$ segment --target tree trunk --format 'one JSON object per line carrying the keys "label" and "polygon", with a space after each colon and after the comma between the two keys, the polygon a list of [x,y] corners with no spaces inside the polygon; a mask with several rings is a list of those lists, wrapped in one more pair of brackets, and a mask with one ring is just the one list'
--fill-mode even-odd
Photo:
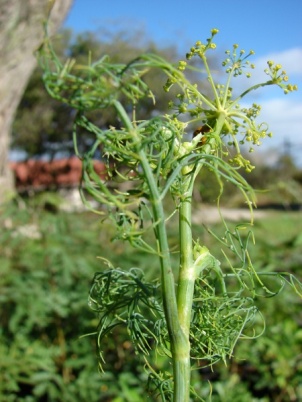
{"label": "tree trunk", "polygon": [[[43,21],[47,18],[49,6],[52,2],[48,0],[0,0],[0,203],[6,200],[10,195],[14,193],[14,183],[13,176],[8,164],[10,137],[11,128],[15,113],[27,84],[28,81],[36,65],[36,61],[34,53],[43,40]],[[60,26],[68,12],[73,0],[55,0],[54,4],[50,17],[50,31],[53,32]]]}

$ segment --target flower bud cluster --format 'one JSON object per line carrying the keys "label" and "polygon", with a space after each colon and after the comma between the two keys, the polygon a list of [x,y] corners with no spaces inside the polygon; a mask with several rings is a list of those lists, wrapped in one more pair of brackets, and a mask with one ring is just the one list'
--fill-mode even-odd
{"label": "flower bud cluster", "polygon": [[199,118],[200,114],[204,112],[201,99],[197,97],[198,92],[196,84],[190,88],[186,88],[185,93],[180,93],[176,95],[175,101],[170,101],[168,104],[169,108],[174,111],[173,117],[176,117],[182,114],[186,114],[186,113],[190,116],[194,118]]}
{"label": "flower bud cluster", "polygon": [[[217,91],[218,94],[220,99],[223,99],[225,96],[226,88],[225,90],[225,85],[221,84],[218,84],[214,87],[216,87]],[[233,93],[233,89],[230,87],[228,87],[227,90],[226,99],[228,100],[232,98]]]}
{"label": "flower bud cluster", "polygon": [[178,81],[178,77],[176,73],[173,73],[171,77],[168,78],[164,86],[163,87],[163,88],[165,92],[169,92],[169,91],[173,85],[177,83]]}
{"label": "flower bud cluster", "polygon": [[261,109],[261,106],[255,103],[253,103],[251,107],[247,109],[248,108],[242,108],[241,110],[248,118],[253,119],[257,117],[260,113]]}
{"label": "flower bud cluster", "polygon": [[190,51],[186,54],[187,61],[188,59],[189,61],[192,57],[197,55],[198,56],[202,58],[204,57],[205,53],[208,49],[214,49],[216,48],[216,44],[212,42],[212,41],[214,37],[219,31],[218,29],[212,29],[211,32],[211,37],[207,39],[207,44],[203,44],[201,41],[197,41],[194,47],[191,47]]}
{"label": "flower bud cluster", "polygon": [[263,71],[272,78],[272,83],[276,84],[281,88],[283,89],[285,94],[298,90],[298,89],[297,85],[288,84],[288,79],[289,79],[285,70],[282,70],[282,65],[278,64],[276,64],[272,61],[270,60],[266,63],[268,64],[268,68]]}
{"label": "flower bud cluster", "polygon": [[236,154],[233,158],[229,159],[229,163],[237,167],[241,167],[245,169],[246,172],[250,173],[255,167],[256,166],[251,165],[251,164],[249,160],[244,158],[241,153]]}
{"label": "flower bud cluster", "polygon": [[[238,44],[234,44],[233,47],[233,51],[228,50],[225,52],[227,56],[225,60],[222,62],[222,66],[227,68],[226,69],[226,73],[233,73],[234,77],[239,76],[243,74],[243,68],[250,67],[248,68],[254,69],[255,65],[246,60],[248,57],[255,54],[255,53],[252,49],[246,56],[246,52],[243,49],[239,51],[239,55],[238,56],[237,50],[239,46]],[[251,77],[251,73],[249,72],[245,72],[245,76],[249,78]]]}
{"label": "flower bud cluster", "polygon": [[[181,155],[190,153],[193,149],[196,152],[207,152],[205,145],[210,145],[210,152],[216,152],[224,157],[229,156],[229,147],[233,148],[236,155],[229,160],[230,164],[237,167],[243,167],[248,173],[255,167],[241,155],[240,146],[246,143],[250,144],[250,153],[254,150],[252,146],[260,146],[263,138],[272,136],[265,123],[258,124],[256,122],[261,110],[260,106],[254,103],[249,107],[241,107],[240,102],[251,91],[264,86],[276,84],[284,89],[285,93],[296,90],[297,86],[288,83],[288,77],[279,64],[269,61],[266,73],[271,76],[272,80],[254,85],[247,89],[234,99],[231,84],[231,78],[244,74],[247,78],[251,77],[250,69],[254,69],[255,65],[247,59],[256,53],[252,50],[247,53],[236,44],[233,45],[233,49],[225,52],[227,56],[222,63],[229,75],[225,84],[215,82],[206,55],[207,50],[216,48],[213,38],[219,31],[213,28],[210,37],[205,42],[197,41],[186,55],[187,61],[197,55],[201,60],[205,69],[199,71],[206,72],[211,92],[210,96],[201,92],[198,85],[189,83],[186,79],[179,85],[180,77],[186,69],[189,69],[188,62],[183,60],[179,61],[177,68],[169,77],[165,89],[169,90],[172,84],[177,83],[181,89],[181,93],[176,96],[175,100],[170,102],[169,107],[173,110],[172,118],[177,120],[181,116],[181,120],[191,123],[205,124],[211,128],[211,132],[204,137],[202,133],[194,136],[194,131],[192,141],[188,143],[183,143],[179,146],[178,150]],[[216,128],[216,124],[219,119],[222,123]]]}

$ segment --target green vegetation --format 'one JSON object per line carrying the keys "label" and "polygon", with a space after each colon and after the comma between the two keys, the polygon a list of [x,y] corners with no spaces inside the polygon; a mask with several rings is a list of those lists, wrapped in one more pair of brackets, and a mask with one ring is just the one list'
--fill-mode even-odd
{"label": "green vegetation", "polygon": [[[301,297],[301,284],[289,270],[270,272],[265,265],[261,270],[255,270],[250,253],[250,244],[254,242],[254,235],[248,223],[242,223],[231,228],[221,214],[223,233],[209,231],[221,248],[221,253],[214,254],[208,243],[193,237],[192,214],[193,194],[196,179],[201,171],[213,172],[218,184],[217,209],[224,190],[224,183],[230,183],[237,188],[252,214],[255,198],[253,190],[239,170],[249,173],[255,168],[241,151],[242,144],[248,144],[251,153],[264,137],[271,136],[267,124],[257,120],[261,107],[254,103],[249,107],[242,107],[241,102],[246,95],[261,87],[276,85],[286,94],[297,89],[296,85],[289,84],[287,75],[280,65],[268,60],[267,80],[248,88],[238,95],[233,94],[232,81],[242,74],[249,78],[255,66],[248,61],[253,52],[246,53],[235,44],[221,63],[226,73],[225,80],[216,82],[216,72],[211,70],[208,55],[215,47],[214,38],[218,31],[214,28],[205,43],[198,41],[178,64],[174,65],[155,54],[144,54],[126,63],[113,63],[107,55],[87,65],[78,64],[72,59],[61,62],[47,37],[38,54],[46,89],[51,96],[74,109],[73,140],[76,154],[82,160],[82,199],[94,212],[108,219],[114,228],[114,239],[126,242],[146,256],[155,256],[160,268],[158,275],[148,280],[141,266],[117,267],[106,256],[100,256],[106,268],[95,274],[89,294],[89,306],[100,316],[96,332],[100,369],[105,365],[104,341],[120,327],[128,334],[137,354],[142,354],[148,376],[147,388],[153,397],[165,402],[188,402],[193,399],[203,401],[205,396],[193,383],[192,371],[226,361],[233,356],[234,349],[239,339],[251,340],[261,336],[265,329],[265,320],[257,305],[258,299],[277,295],[287,283]],[[176,92],[173,100],[169,101],[170,112],[141,118],[137,113],[145,102],[156,102],[156,98],[146,79],[148,71],[161,71],[168,78],[163,88],[167,93],[173,88]],[[118,126],[99,127],[90,119],[90,112],[112,109],[118,121]],[[100,153],[106,166],[107,178],[102,181],[94,167],[93,160]],[[206,75],[209,88],[206,94],[197,79],[187,75],[188,70]],[[174,215],[178,220],[176,241],[173,245],[168,232],[170,221]],[[158,368],[154,354],[164,357],[171,364],[165,368]],[[91,137],[88,149],[82,150],[79,145],[86,133]],[[87,194],[100,203],[101,209],[92,208]],[[196,124],[200,124],[188,139],[188,130]],[[201,67],[189,64],[192,58],[199,60]],[[173,257],[176,253],[178,260],[176,264]],[[207,397],[213,393],[209,388]]]}
{"label": "green vegetation", "polygon": [[[59,152],[73,154],[72,133],[74,110],[69,106],[49,97],[41,78],[42,72],[38,66],[31,78],[18,108],[12,131],[12,147],[26,152],[29,157],[45,155],[52,156]],[[99,59],[105,54],[109,55],[112,62],[117,63],[126,63],[144,51],[152,51],[171,60],[176,59],[176,51],[173,47],[167,48],[161,48],[146,40],[143,33],[134,30],[130,35],[123,32],[108,36],[103,32],[97,34],[89,32],[76,35],[68,30],[64,30],[52,41],[57,54],[63,59],[70,58],[76,59],[78,63],[84,65]],[[161,91],[165,81],[165,76],[159,71],[153,71],[148,77],[148,84],[155,88],[155,94],[157,98],[157,108],[163,112],[167,109],[167,104],[171,96]],[[89,118],[99,127],[105,128],[118,125],[118,120],[112,108],[103,111],[90,111]],[[146,99],[140,105],[136,112],[138,117],[144,119],[154,110],[154,104]],[[91,135],[86,133],[85,138],[79,139],[79,146],[83,149],[87,148]],[[123,101],[127,102],[127,98],[123,97]]]}
{"label": "green vegetation", "polygon": [[[122,391],[127,377],[131,377],[132,383],[137,384],[136,374],[140,371],[135,361],[124,364],[122,342],[120,348],[116,348],[115,339],[108,343],[108,349],[112,355],[112,371],[101,382],[96,368],[97,364],[93,337],[79,338],[83,334],[90,332],[95,325],[95,317],[87,307],[88,289],[94,272],[99,269],[99,262],[96,257],[107,249],[110,228],[100,231],[100,226],[89,214],[71,215],[44,211],[39,199],[28,207],[21,201],[19,207],[13,205],[1,211],[1,301],[1,318],[0,401],[89,401],[106,400]],[[130,396],[136,392],[128,389],[129,398],[124,400],[133,400]],[[142,395],[142,388],[135,395]],[[100,244],[104,244],[104,249],[100,250]]]}
{"label": "green vegetation", "polygon": [[[244,143],[251,149],[270,134],[267,124],[258,122],[260,106],[241,107],[244,96],[259,87],[277,85],[286,93],[296,90],[280,65],[268,60],[267,80],[233,95],[233,79],[242,74],[249,78],[254,67],[249,61],[254,52],[246,53],[235,45],[222,62],[225,80],[213,67],[214,36],[219,32],[214,28],[205,43],[198,41],[180,62],[173,64],[167,49],[137,56],[140,50],[118,40],[113,43],[99,42],[94,35],[80,35],[74,43],[66,33],[62,44],[51,45],[47,37],[38,52],[45,86],[52,98],[50,102],[38,81],[40,72],[36,72],[22,101],[14,127],[14,145],[22,148],[30,155],[54,154],[70,149],[72,134],[74,150],[83,165],[81,193],[85,205],[92,209],[91,197],[99,203],[94,212],[101,218],[97,222],[90,213],[63,215],[58,208],[60,201],[57,195],[47,194],[26,203],[21,200],[3,210],[3,292],[0,300],[3,304],[2,331],[3,379],[1,387],[4,400],[51,401],[61,400],[142,401],[147,399],[168,402],[209,401],[260,400],[296,400],[301,392],[297,378],[300,373],[299,348],[301,339],[298,297],[294,293],[301,294],[301,285],[296,278],[300,258],[292,259],[301,243],[300,232],[286,232],[288,215],[277,226],[274,216],[263,219],[252,228],[252,222],[232,224],[221,216],[221,224],[208,228],[193,224],[194,208],[200,208],[200,200],[217,203],[218,212],[221,205],[247,205],[252,213],[255,201],[252,185],[263,190],[264,174],[253,175],[253,163],[242,149]],[[281,156],[278,166],[271,168],[266,176],[278,176],[273,197],[286,206],[301,198],[299,173],[286,155]],[[93,165],[94,158],[101,158],[106,165],[107,179],[101,180]],[[283,334],[291,336],[290,347],[295,352],[293,357],[285,345]],[[106,372],[99,380],[96,370],[96,355],[101,370]],[[262,192],[259,200],[269,203],[268,193]],[[253,244],[259,230],[261,241]],[[270,297],[280,294],[278,301]]]}
{"label": "green vegetation", "polygon": [[[52,197],[46,194],[44,198],[35,198],[28,203],[21,200],[16,204],[1,208],[0,262],[1,266],[0,295],[1,325],[0,342],[0,402],[40,401],[65,402],[71,401],[128,402],[156,401],[152,396],[147,397],[146,386],[147,375],[142,361],[129,342],[127,332],[121,327],[117,327],[113,335],[107,336],[103,346],[103,351],[106,358],[106,373],[100,376],[96,369],[98,360],[94,336],[81,337],[86,334],[94,332],[98,319],[86,305],[92,276],[102,268],[102,263],[96,256],[109,257],[118,268],[123,261],[123,268],[138,266],[149,273],[152,261],[125,244],[110,241],[114,234],[110,223],[104,225],[91,213],[67,214],[57,210]],[[199,394],[207,397],[210,388],[205,380],[211,380],[213,402],[242,401],[251,402],[288,401],[299,401],[302,397],[301,378],[302,374],[301,357],[302,334],[301,325],[301,303],[289,287],[285,287],[280,296],[264,300],[260,297],[256,302],[266,319],[266,330],[260,338],[239,343],[234,352],[235,357],[225,364],[215,365],[215,372],[206,367],[194,371],[192,381]],[[302,239],[302,221],[299,213],[268,213],[267,217],[255,222],[254,230],[257,241],[250,251],[258,268],[270,271],[286,271],[299,275],[301,271]],[[193,229],[202,241],[207,243],[215,255],[221,249],[202,225],[196,225]],[[158,368],[164,369],[168,367],[165,359],[157,355],[156,362]],[[221,224],[210,225],[216,233],[222,230]],[[171,237],[175,236],[175,226],[171,225]],[[151,274],[157,276],[156,270]]]}

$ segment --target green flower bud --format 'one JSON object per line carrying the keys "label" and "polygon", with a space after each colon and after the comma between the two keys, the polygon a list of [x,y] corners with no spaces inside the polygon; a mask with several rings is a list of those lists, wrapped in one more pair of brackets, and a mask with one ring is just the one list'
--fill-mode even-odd
{"label": "green flower bud", "polygon": [[181,113],[185,113],[187,110],[187,104],[183,103],[180,105],[179,106],[179,112]]}
{"label": "green flower bud", "polygon": [[179,61],[178,69],[181,71],[184,71],[186,67],[187,64],[186,61]]}

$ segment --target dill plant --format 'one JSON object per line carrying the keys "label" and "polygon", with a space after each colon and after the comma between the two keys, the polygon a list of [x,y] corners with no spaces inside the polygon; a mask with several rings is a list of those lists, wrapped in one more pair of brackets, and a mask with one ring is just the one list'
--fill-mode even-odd
{"label": "dill plant", "polygon": [[[128,242],[132,247],[157,258],[161,274],[157,280],[147,281],[143,271],[136,267],[126,271],[103,259],[106,268],[95,274],[89,295],[89,306],[99,314],[99,324],[96,332],[101,368],[104,364],[103,347],[106,337],[118,326],[125,326],[137,352],[143,355],[149,375],[148,389],[163,401],[186,402],[190,400],[202,400],[190,385],[191,370],[203,362],[209,365],[232,356],[235,344],[240,339],[258,336],[253,330],[255,320],[263,319],[255,304],[255,297],[275,295],[286,282],[291,284],[297,293],[301,294],[301,284],[292,276],[283,272],[272,276],[254,270],[248,251],[249,242],[254,241],[251,225],[255,199],[253,190],[240,173],[240,168],[249,172],[254,168],[241,152],[241,144],[259,145],[262,139],[271,135],[266,124],[257,121],[261,106],[241,107],[240,103],[247,94],[260,87],[277,85],[286,93],[298,88],[288,83],[286,72],[278,65],[269,60],[267,70],[268,80],[250,87],[238,96],[233,96],[231,83],[236,76],[244,74],[249,77],[254,66],[248,61],[254,52],[246,53],[235,44],[222,63],[226,73],[225,84],[217,83],[208,63],[208,55],[216,46],[213,40],[218,31],[214,28],[205,43],[198,41],[186,55],[186,59],[175,65],[154,54],[144,54],[127,64],[112,64],[107,56],[96,62],[80,67],[72,59],[63,64],[57,57],[47,36],[38,54],[46,88],[51,96],[71,106],[77,111],[74,121],[74,150],[83,163],[81,190],[84,203],[97,213],[110,219],[116,230],[115,239]],[[208,169],[215,175],[220,187],[217,208],[226,180],[238,188],[251,211],[251,223],[240,224],[231,230],[221,216],[225,230],[222,237],[212,233],[221,245],[227,263],[224,268],[208,248],[192,236],[192,195],[196,178],[202,169]],[[145,97],[155,100],[143,77],[151,69],[158,69],[166,74],[167,80],[163,90],[177,89],[174,101],[170,101],[170,113],[137,121],[135,113],[136,107]],[[114,109],[119,127],[98,128],[88,117],[90,111],[103,110],[109,107]],[[178,248],[170,244],[167,229],[171,215],[165,208],[166,199],[175,206],[172,215],[178,215]],[[171,372],[158,372],[149,356],[151,348],[171,359]],[[199,82],[193,84],[185,74],[191,69],[206,75],[211,90],[205,96]],[[94,140],[89,150],[83,153],[78,150],[77,138],[86,132],[94,135]],[[107,180],[102,180],[94,169],[93,161],[98,150],[106,167]],[[101,209],[93,209],[88,200],[92,197],[100,203]],[[172,253],[179,253],[179,265],[174,267],[171,259]],[[189,64],[192,58],[200,59],[200,70]],[[188,135],[195,127],[194,137]],[[126,107],[120,100],[126,100]]]}

